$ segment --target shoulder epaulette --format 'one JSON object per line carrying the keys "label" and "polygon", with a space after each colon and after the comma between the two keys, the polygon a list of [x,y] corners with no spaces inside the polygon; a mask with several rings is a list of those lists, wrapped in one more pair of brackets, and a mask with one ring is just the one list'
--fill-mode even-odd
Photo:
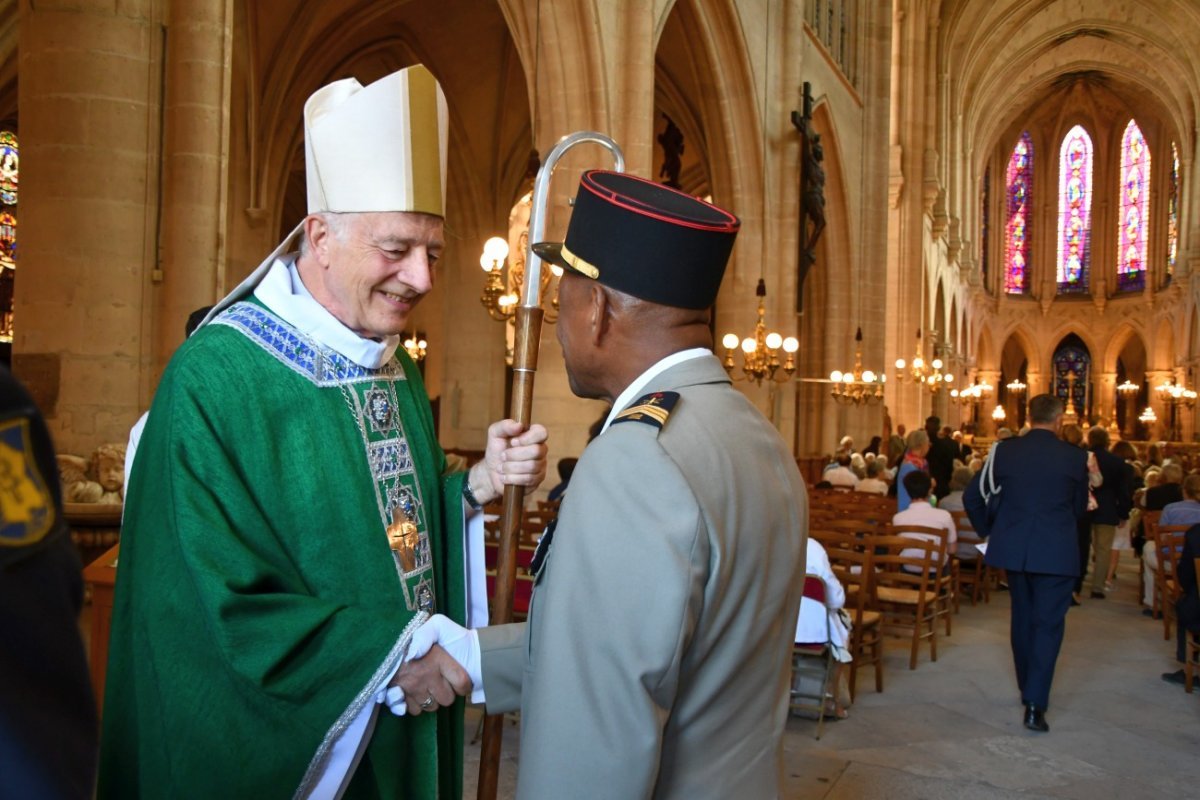
{"label": "shoulder epaulette", "polygon": [[667,391],[650,393],[639,398],[630,406],[614,418],[613,424],[630,421],[642,422],[659,429],[664,426],[669,415],[679,399],[679,393]]}

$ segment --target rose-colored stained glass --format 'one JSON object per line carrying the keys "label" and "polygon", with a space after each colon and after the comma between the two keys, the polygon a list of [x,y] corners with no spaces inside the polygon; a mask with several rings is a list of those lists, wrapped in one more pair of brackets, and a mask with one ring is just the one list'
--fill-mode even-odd
{"label": "rose-colored stained glass", "polygon": [[1057,283],[1059,293],[1087,292],[1091,244],[1090,237],[1091,217],[1093,148],[1091,139],[1081,126],[1076,125],[1065,135],[1060,152],[1059,175],[1059,223],[1057,257]]}
{"label": "rose-colored stained glass", "polygon": [[1024,294],[1030,289],[1029,273],[1031,210],[1032,198],[1033,160],[1032,140],[1029,133],[1024,131],[1010,156],[1006,172],[1006,191],[1007,207],[1005,233],[1005,293]]}
{"label": "rose-colored stained glass", "polygon": [[1122,140],[1121,161],[1120,214],[1118,222],[1118,252],[1117,273],[1118,289],[1131,291],[1144,289],[1149,216],[1148,210],[1151,158],[1145,139],[1135,121],[1131,119],[1125,129]]}
{"label": "rose-colored stained glass", "polygon": [[1170,175],[1170,182],[1168,204],[1167,261],[1166,268],[1167,281],[1169,282],[1173,274],[1177,258],[1179,226],[1179,207],[1180,189],[1179,158],[1177,146],[1172,141],[1172,167]]}

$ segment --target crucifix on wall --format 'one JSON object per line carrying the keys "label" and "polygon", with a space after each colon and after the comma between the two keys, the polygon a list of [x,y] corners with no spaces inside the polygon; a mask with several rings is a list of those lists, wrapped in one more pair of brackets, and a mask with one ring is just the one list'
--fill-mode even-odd
{"label": "crucifix on wall", "polygon": [[800,161],[800,195],[796,313],[803,313],[802,295],[804,280],[815,260],[815,247],[826,224],[825,215],[823,152],[820,139],[812,124],[812,113],[813,101],[810,82],[803,84],[803,98],[802,111],[792,111],[791,122],[799,133],[801,146]]}

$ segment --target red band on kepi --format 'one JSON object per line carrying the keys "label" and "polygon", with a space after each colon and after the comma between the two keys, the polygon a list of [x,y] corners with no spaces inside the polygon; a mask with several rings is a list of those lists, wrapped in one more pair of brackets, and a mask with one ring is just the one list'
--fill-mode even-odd
{"label": "red band on kepi", "polygon": [[623,173],[595,170],[583,174],[564,243],[544,242],[533,245],[534,252],[544,260],[590,278],[606,286],[650,302],[683,308],[702,309],[713,306],[740,223],[735,216],[716,206],[658,183]]}

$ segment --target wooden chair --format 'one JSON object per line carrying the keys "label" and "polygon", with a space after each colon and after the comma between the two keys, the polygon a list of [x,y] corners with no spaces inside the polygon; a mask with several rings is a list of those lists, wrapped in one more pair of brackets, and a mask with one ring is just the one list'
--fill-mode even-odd
{"label": "wooden chair", "polygon": [[[1156,533],[1162,510],[1154,511],[1141,511],[1142,534],[1145,542],[1140,559],[1139,580],[1139,598],[1145,598],[1146,565],[1144,563],[1147,546],[1153,550],[1156,546]],[[1158,618],[1159,612],[1157,588],[1156,586],[1151,589],[1151,610],[1153,618]]]}
{"label": "wooden chair", "polygon": [[[811,711],[817,715],[816,739],[820,740],[826,709],[826,702],[835,661],[833,652],[826,596],[826,585],[820,577],[806,574],[803,589],[803,598],[819,603],[825,610],[825,636],[823,642],[795,643],[792,656],[792,679],[789,706],[790,711]],[[805,659],[819,659],[822,666],[820,683],[815,694],[803,691],[801,677]],[[805,700],[815,700],[811,704]]]}
{"label": "wooden chair", "polygon": [[[1200,638],[1189,633],[1186,638],[1185,683],[1185,689],[1187,693],[1193,693],[1194,672],[1200,670]],[[1194,561],[1196,575],[1200,578],[1200,557],[1196,557]]]}
{"label": "wooden chair", "polygon": [[[957,595],[961,596],[964,583],[970,587],[969,600],[974,607],[981,598],[986,603],[990,602],[989,581],[988,568],[984,562],[983,554],[976,549],[972,557],[956,553],[951,556],[959,562]],[[974,546],[984,541],[973,529],[970,520],[965,511],[954,510],[949,512],[954,520],[960,545]],[[965,547],[959,549],[965,551]]]}
{"label": "wooden chair", "polygon": [[835,540],[825,547],[834,573],[843,587],[845,595],[845,608],[851,618],[852,625],[849,646],[852,658],[849,668],[848,684],[851,701],[856,697],[856,680],[859,666],[869,664],[874,667],[876,692],[883,692],[882,619],[875,597],[873,548],[863,544],[862,540],[843,534],[840,541]]}
{"label": "wooden chair", "polygon": [[933,542],[936,546],[934,565],[935,575],[932,580],[935,592],[934,605],[934,615],[944,620],[946,637],[952,635],[952,612],[955,600],[956,573],[954,563],[948,558],[949,548],[949,531],[935,527],[912,525],[890,525],[888,535],[902,536],[911,540],[923,539]]}
{"label": "wooden chair", "polygon": [[1176,577],[1178,564],[1184,541],[1184,535],[1191,525],[1164,526],[1160,525],[1156,527],[1155,545],[1158,562],[1158,568],[1155,575],[1155,602],[1160,605],[1164,627],[1164,640],[1171,640],[1171,625],[1175,615],[1174,605],[1179,593],[1179,589]]}
{"label": "wooden chair", "polygon": [[[910,669],[916,669],[920,640],[929,639],[931,660],[937,662],[936,594],[931,574],[937,562],[938,548],[935,542],[899,536],[878,536],[872,540],[874,569],[871,576],[875,586],[874,595],[883,614],[883,624],[889,628],[912,629]],[[920,555],[904,555],[905,551],[915,552]]]}

